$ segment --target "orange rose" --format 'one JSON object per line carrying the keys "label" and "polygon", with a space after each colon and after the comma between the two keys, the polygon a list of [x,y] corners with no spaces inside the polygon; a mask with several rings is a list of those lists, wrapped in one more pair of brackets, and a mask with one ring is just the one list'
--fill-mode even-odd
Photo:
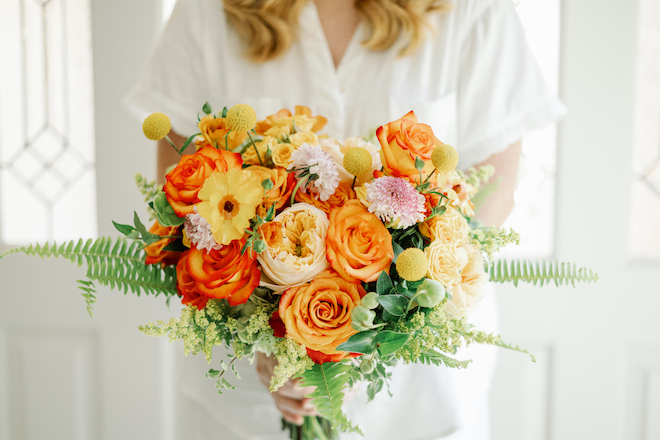
{"label": "orange rose", "polygon": [[187,259],[190,251],[184,252],[177,265],[176,271],[177,279],[177,286],[176,286],[178,294],[182,297],[182,303],[186,305],[194,305],[200,310],[204,308],[208,302],[209,298],[201,295],[196,288],[194,279],[191,277],[186,269]]}
{"label": "orange rose", "polygon": [[[163,248],[177,239],[174,238],[164,238],[144,248],[146,255],[145,264],[156,264],[161,263],[164,265],[172,265],[177,263],[181,256],[181,252],[169,251],[163,251]],[[148,232],[162,236],[175,235],[181,235],[178,227],[167,227],[160,225],[157,219]]]}
{"label": "orange rose", "polygon": [[382,148],[380,153],[384,171],[390,176],[399,177],[407,176],[418,180],[419,172],[414,165],[416,156],[427,161],[423,171],[424,177],[434,169],[430,159],[434,149],[442,143],[435,136],[429,126],[418,122],[412,111],[401,118],[378,128],[376,134]]}
{"label": "orange rose", "polygon": [[[241,256],[241,250],[247,240],[243,239],[233,241],[219,250],[204,251],[192,248],[188,251],[184,269],[187,274],[180,277],[185,280],[185,276],[192,278],[193,284],[188,283],[183,295],[185,302],[187,292],[189,298],[193,298],[195,294],[207,298],[227,299],[230,305],[236,305],[245,303],[253,291],[259,285],[260,272],[258,268],[255,253],[247,251]],[[184,290],[180,285],[180,290]]]}
{"label": "orange rose", "polygon": [[245,169],[259,177],[262,182],[267,179],[271,180],[273,184],[273,188],[266,192],[263,203],[257,209],[257,215],[264,217],[267,213],[268,209],[274,204],[276,205],[276,211],[280,209],[287,203],[296,184],[295,173],[288,173],[285,169],[278,167],[273,169],[255,165]]}
{"label": "orange rose", "polygon": [[239,133],[231,131],[226,127],[226,118],[218,118],[212,115],[208,115],[203,117],[198,124],[198,128],[208,143],[224,150],[233,150],[247,140],[247,133]]}
{"label": "orange rose", "polygon": [[361,303],[361,299],[366,293],[360,283],[352,283],[345,280],[332,270],[326,270],[312,281],[301,286],[289,288],[281,297],[279,305],[279,316],[284,323],[287,337],[307,347],[309,356],[319,364],[327,360],[337,361],[352,354],[347,352],[337,351],[336,347],[350,338],[354,334],[358,332],[352,328],[351,313],[354,307]]}
{"label": "orange rose", "polygon": [[296,201],[310,204],[320,209],[329,215],[331,210],[336,207],[340,207],[346,204],[348,201],[357,197],[355,191],[352,189],[350,184],[340,182],[340,183],[334,194],[326,201],[322,203],[320,200],[316,199],[314,195],[308,192],[303,192],[299,189],[294,197]]}
{"label": "orange rose", "polygon": [[167,183],[163,186],[168,201],[177,215],[181,217],[194,212],[193,205],[200,202],[197,195],[207,177],[215,172],[225,172],[230,168],[241,168],[242,164],[241,156],[238,154],[208,146],[201,149],[194,154],[183,156],[176,167],[166,175]]}
{"label": "orange rose", "polygon": [[267,244],[270,247],[274,245],[283,241],[282,223],[276,221],[272,221],[262,224],[259,229],[263,239]]}
{"label": "orange rose", "polygon": [[333,268],[345,279],[354,282],[358,280],[366,282],[376,281],[380,272],[384,270],[389,273],[389,267],[394,256],[392,244],[392,237],[381,221],[373,214],[368,212],[359,200],[351,200],[339,209],[332,210],[329,217],[330,221],[326,241],[327,258]]}

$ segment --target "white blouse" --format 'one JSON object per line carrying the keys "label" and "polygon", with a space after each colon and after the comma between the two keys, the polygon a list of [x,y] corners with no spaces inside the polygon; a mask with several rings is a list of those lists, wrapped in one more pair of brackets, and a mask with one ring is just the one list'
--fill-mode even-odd
{"label": "white blouse", "polygon": [[[403,41],[382,52],[369,51],[359,44],[365,37],[366,28],[361,23],[336,69],[312,0],[301,12],[299,38],[284,56],[262,64],[254,64],[243,58],[243,45],[226,21],[221,0],[179,0],[135,89],[128,98],[128,105],[140,118],[157,111],[169,115],[175,132],[186,136],[197,132],[196,115],[207,100],[216,110],[239,103],[251,104],[261,119],[283,108],[305,105],[329,120],[323,132],[339,139],[351,136],[366,136],[377,127],[414,110],[420,122],[428,123],[441,141],[456,146],[460,156],[459,167],[466,168],[484,160],[522,138],[525,133],[559,118],[565,109],[548,88],[527,45],[521,26],[510,0],[454,0],[451,13],[434,13],[428,17],[435,30],[415,53],[403,58],[397,56]],[[350,418],[362,427],[367,439],[419,440],[440,438],[455,433],[450,438],[487,439],[487,391],[494,364],[493,349],[478,347],[462,352],[458,358],[474,358],[469,370],[457,371],[421,365],[397,366],[392,383],[393,400],[383,391],[375,401],[365,406],[358,392],[346,398]],[[279,430],[279,414],[265,388],[259,383],[253,366],[243,365],[238,390],[218,396],[211,382],[202,378],[209,366],[203,361],[187,362],[182,381],[186,396],[182,419],[188,423],[186,438],[207,438],[264,440],[285,438]],[[470,319],[481,329],[496,331],[495,299],[489,295]]]}

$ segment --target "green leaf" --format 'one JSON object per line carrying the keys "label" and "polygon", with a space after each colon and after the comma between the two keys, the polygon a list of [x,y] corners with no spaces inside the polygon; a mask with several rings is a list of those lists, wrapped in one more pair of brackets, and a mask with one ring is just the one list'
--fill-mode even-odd
{"label": "green leaf", "polygon": [[372,401],[375,397],[382,389],[385,383],[383,379],[382,378],[378,378],[377,380],[370,382],[368,386],[367,387],[367,392],[368,402]]}
{"label": "green leaf", "polygon": [[392,281],[390,277],[386,271],[382,271],[379,275],[376,286],[376,292],[380,295],[387,295],[391,293],[394,287],[393,286]]}
{"label": "green leaf", "polygon": [[397,243],[393,241],[392,244],[394,253],[394,257],[392,261],[392,263],[396,263],[397,260],[400,253],[403,252],[404,249]]}
{"label": "green leaf", "polygon": [[181,156],[186,149],[187,149],[190,144],[197,136],[201,135],[201,133],[197,133],[193,135],[192,135],[186,139],[186,140],[182,146],[179,151],[179,153]]}
{"label": "green leaf", "polygon": [[114,226],[117,230],[128,238],[130,239],[134,239],[138,238],[139,235],[137,230],[133,227],[129,225],[121,224],[118,223],[114,221],[112,221]]}
{"label": "green leaf", "polygon": [[405,345],[410,337],[409,333],[396,332],[392,331],[382,331],[374,338],[374,342],[380,355],[383,356],[396,352],[397,350]]}
{"label": "green leaf", "polygon": [[340,350],[355,353],[369,354],[373,352],[375,348],[374,339],[378,333],[374,330],[370,330],[357,333],[352,336],[345,342],[339,345],[336,350]]}
{"label": "green leaf", "polygon": [[228,112],[228,108],[225,106],[222,111],[220,115],[222,118],[226,118]]}
{"label": "green leaf", "polygon": [[415,167],[418,171],[422,171],[425,165],[425,162],[418,156],[416,156],[414,165]]}
{"label": "green leaf", "polygon": [[157,216],[158,221],[162,226],[171,227],[179,226],[183,224],[185,220],[185,217],[178,217],[169,203],[165,192],[160,192],[155,197],[153,206]]}
{"label": "green leaf", "polygon": [[189,248],[183,244],[182,239],[178,239],[166,245],[162,250],[164,251],[171,252],[184,252],[188,250]]}
{"label": "green leaf", "polygon": [[395,316],[401,316],[405,315],[409,300],[405,296],[397,294],[392,295],[380,295],[377,299],[386,311]]}
{"label": "green leaf", "polygon": [[209,115],[213,113],[213,111],[211,105],[207,102],[206,101],[202,108],[202,111],[207,115]]}

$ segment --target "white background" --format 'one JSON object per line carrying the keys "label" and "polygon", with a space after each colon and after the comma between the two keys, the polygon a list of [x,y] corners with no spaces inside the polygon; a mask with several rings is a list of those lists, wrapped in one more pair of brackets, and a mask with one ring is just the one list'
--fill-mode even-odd
{"label": "white background", "polygon": [[[560,95],[570,111],[558,130],[558,159],[554,254],[557,259],[575,261],[593,267],[602,277],[597,285],[574,288],[501,288],[499,294],[503,337],[536,352],[540,361],[533,365],[525,356],[502,352],[493,394],[493,435],[496,440],[660,439],[660,326],[657,316],[660,309],[660,267],[657,263],[633,261],[627,254],[632,152],[635,122],[637,28],[639,0],[563,0],[561,7]],[[86,318],[83,302],[72,281],[84,273],[63,260],[46,262],[16,255],[0,262],[0,439],[173,439],[180,424],[176,413],[174,379],[181,346],[142,336],[135,326],[167,317],[170,313],[162,302],[149,297],[125,298],[121,293],[100,290],[95,319]],[[162,14],[160,0],[92,0],[95,114],[99,235],[115,235],[110,218],[129,223],[132,209],[142,210],[142,201],[132,182],[135,172],[154,176],[155,147],[141,137],[140,125],[126,113],[121,101],[135,80],[159,28]]]}

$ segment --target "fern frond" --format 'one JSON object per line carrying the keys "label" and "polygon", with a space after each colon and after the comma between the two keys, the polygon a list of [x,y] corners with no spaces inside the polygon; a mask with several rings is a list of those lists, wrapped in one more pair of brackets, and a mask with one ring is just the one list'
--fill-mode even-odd
{"label": "fern frond", "polygon": [[316,387],[315,391],[309,395],[319,415],[330,421],[333,429],[339,428],[342,431],[354,432],[363,435],[359,428],[352,425],[342,410],[342,406],[344,394],[344,389],[350,379],[348,372],[352,367],[347,362],[329,362],[321,364],[315,364],[312,368],[307,370],[301,374],[301,386],[312,386]]}
{"label": "fern frond", "polygon": [[569,283],[574,286],[576,282],[594,282],[598,280],[598,275],[590,269],[586,268],[579,268],[573,263],[568,263],[555,261],[553,262],[546,261],[534,262],[526,260],[515,260],[511,261],[503,260],[497,260],[489,263],[486,269],[490,277],[490,281],[502,283],[507,282],[512,282],[516,287],[519,282],[525,282],[529,283],[543,285],[550,282],[554,282],[558,286]]}
{"label": "fern frond", "polygon": [[176,270],[172,266],[163,268],[159,265],[149,265],[145,264],[146,255],[138,242],[130,242],[122,237],[116,239],[105,237],[95,240],[82,240],[66,242],[60,245],[47,243],[43,245],[36,244],[10,250],[4,253],[0,258],[16,253],[22,253],[43,258],[64,258],[81,266],[84,262],[87,266],[86,281],[78,281],[80,287],[87,302],[88,310],[91,315],[91,305],[96,301],[94,281],[101,285],[137,294],[143,293],[157,295],[162,293],[167,296],[176,294]]}

